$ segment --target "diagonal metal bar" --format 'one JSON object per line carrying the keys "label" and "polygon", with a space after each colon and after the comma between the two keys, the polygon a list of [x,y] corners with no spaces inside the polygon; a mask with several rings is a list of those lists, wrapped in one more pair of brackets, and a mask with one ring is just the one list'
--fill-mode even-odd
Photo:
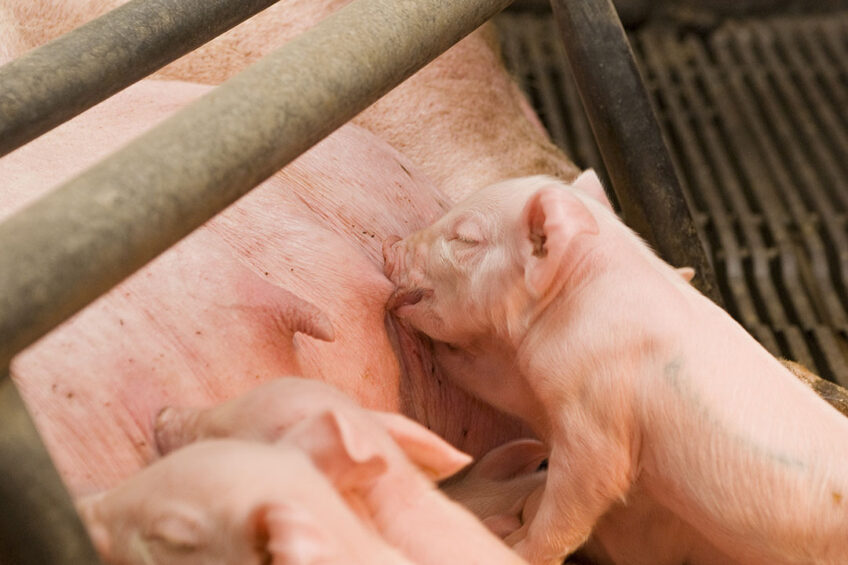
{"label": "diagonal metal bar", "polygon": [[509,4],[507,0],[356,0],[182,111],[0,225],[0,365],[7,365],[10,358],[275,172]]}
{"label": "diagonal metal bar", "polygon": [[279,0],[134,0],[85,25],[0,67],[0,157],[35,138],[199,46]]}
{"label": "diagonal metal bar", "polygon": [[0,519],[0,563],[19,565],[95,565],[100,563],[68,494],[43,445],[28,413],[10,378],[7,370],[0,370],[0,412],[3,418],[3,425],[0,429]]}
{"label": "diagonal metal bar", "polygon": [[552,8],[577,86],[615,192],[621,205],[625,220],[652,245],[665,260],[676,266],[693,266],[696,271],[695,285],[716,303],[723,304],[711,264],[698,234],[688,205],[673,168],[673,164],[625,34],[611,0],[551,0]]}

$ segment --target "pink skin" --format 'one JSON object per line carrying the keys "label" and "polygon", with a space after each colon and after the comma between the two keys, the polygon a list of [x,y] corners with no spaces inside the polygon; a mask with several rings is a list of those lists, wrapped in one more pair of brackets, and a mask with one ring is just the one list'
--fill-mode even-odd
{"label": "pink skin", "polygon": [[[649,497],[635,489],[627,496],[627,502],[614,504],[594,527],[591,538],[574,554],[575,563],[587,562],[596,565],[644,565],[692,563],[730,564],[735,561],[707,541],[693,528]],[[538,466],[548,453],[547,447],[539,441],[531,439],[519,439],[500,446],[489,452],[467,470],[443,482],[440,488],[450,497],[469,509],[494,533],[502,538],[507,538],[534,517],[544,492],[546,472],[538,470]]]}
{"label": "pink skin", "polygon": [[535,514],[539,498],[544,488],[546,472],[538,469],[548,455],[547,446],[535,439],[519,439],[497,447],[485,455],[466,471],[443,482],[440,487],[443,492],[470,510],[495,534],[502,538],[506,538],[517,530]]}
{"label": "pink skin", "polygon": [[[84,498],[78,502],[78,507],[99,553],[110,565],[149,565],[153,563],[173,565],[339,565],[350,563],[361,565],[412,565],[351,512],[330,482],[299,449],[288,446],[269,446],[229,439],[197,443],[156,462],[112,490]],[[381,462],[347,460],[337,475],[348,484],[366,484],[383,472]]]}
{"label": "pink skin", "polygon": [[[848,554],[848,421],[802,384],[725,313],[687,284],[679,273],[658,258],[602,204],[587,195],[601,185],[590,171],[569,186],[546,177],[519,178],[474,193],[432,226],[401,241],[384,245],[387,273],[398,286],[393,302],[398,316],[443,344],[435,346],[437,361],[459,385],[496,406],[525,420],[552,447],[546,487],[536,517],[508,540],[532,564],[555,564],[586,540],[601,515],[636,492],[693,526],[708,545],[743,563],[838,563]],[[688,562],[711,562],[693,549]]]}
{"label": "pink skin", "polygon": [[[355,118],[354,122],[368,129],[403,153],[446,194],[455,201],[480,187],[511,177],[533,174],[551,174],[566,180],[575,178],[579,170],[550,140],[524,97],[503,66],[494,28],[486,24]],[[218,85],[347,4],[351,0],[282,0],[230,31],[155,73],[154,77]],[[14,41],[20,52],[44,43],[123,3],[128,0],[66,0],[60,3],[44,0],[0,0],[0,26],[5,11],[11,27],[22,36]]]}
{"label": "pink skin", "polygon": [[[334,383],[369,408],[404,412],[470,454],[480,454],[528,431],[522,426],[468,396],[440,376],[427,341],[384,317],[384,304],[393,287],[383,276],[378,243],[390,234],[407,234],[432,222],[446,209],[450,200],[498,178],[544,172],[571,179],[577,169],[550,142],[500,62],[490,27],[475,33],[356,119],[383,139],[348,125],[14,360],[12,372],[67,483],[76,494],[107,488],[130,475],[154,456],[151,417],[166,404],[213,405],[272,377],[291,373]],[[172,112],[206,92],[206,87],[146,80],[0,160],[0,219],[92,164]],[[345,4],[347,0],[283,0],[221,37],[162,69],[155,77],[218,84]],[[62,2],[0,0],[0,57],[8,60],[122,4],[126,0],[66,0]],[[402,157],[389,143],[409,154]]]}
{"label": "pink skin", "polygon": [[[437,491],[431,480],[445,478],[469,463],[470,459],[424,428],[398,415],[365,411],[344,394],[324,384],[298,378],[285,378],[267,383],[239,398],[207,410],[168,408],[160,415],[157,426],[157,443],[164,452],[192,441],[220,437],[230,437],[296,445],[310,455],[317,467],[330,477],[360,516],[372,522],[384,538],[417,563],[437,565],[453,561],[472,564],[523,562],[490,533],[469,513]],[[365,461],[380,460],[386,469],[367,484],[350,485],[337,473],[346,469],[348,460]]]}
{"label": "pink skin", "polygon": [[591,537],[577,553],[579,557],[597,565],[676,565],[692,563],[698,565],[729,565],[747,563],[730,557],[677,515],[658,503],[651,495],[634,486],[628,494],[626,501],[614,504],[596,524]]}
{"label": "pink skin", "polygon": [[363,434],[371,434],[386,460],[396,461],[402,473],[409,471],[409,460],[433,480],[439,480],[452,475],[470,463],[472,458],[453,447],[421,425],[398,414],[368,410],[361,407],[348,395],[327,384],[302,378],[285,377],[271,380],[234,399],[210,408],[172,407],[163,408],[156,420],[155,433],[156,444],[160,454],[166,454],[192,442],[207,439],[231,437],[271,443],[277,442],[293,428],[302,422],[330,411],[344,415],[347,420],[354,421]]}
{"label": "pink skin", "polygon": [[[635,489],[627,496],[627,502],[614,504],[595,526],[589,540],[569,559],[567,563],[591,563],[595,565],[644,565],[692,563],[730,564],[735,562],[707,541],[695,530],[670,511],[659,505],[649,497]],[[467,470],[443,482],[440,487],[446,494],[469,509],[494,533],[502,538],[507,538],[534,517],[544,492],[546,472],[538,470],[538,466],[548,453],[546,446],[537,440],[519,439],[500,446],[489,452]]]}
{"label": "pink skin", "polygon": [[[361,128],[347,125],[13,360],[12,373],[66,483],[76,495],[110,488],[156,457],[152,421],[163,405],[209,406],[234,397],[267,380],[288,373],[333,383],[368,408],[406,413],[465,451],[479,454],[519,433],[521,428],[448,383],[435,381],[428,367],[429,353],[422,343],[386,322],[385,304],[394,287],[383,275],[380,242],[389,234],[421,228],[441,214],[447,200],[404,157]],[[203,86],[176,82],[144,81],[0,160],[0,220],[210,89]]]}

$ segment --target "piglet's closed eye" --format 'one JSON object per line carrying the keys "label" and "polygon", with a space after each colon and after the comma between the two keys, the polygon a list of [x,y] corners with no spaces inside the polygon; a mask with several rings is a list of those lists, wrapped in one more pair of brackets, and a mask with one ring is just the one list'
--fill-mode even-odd
{"label": "piglet's closed eye", "polygon": [[551,286],[559,270],[567,249],[575,238],[583,234],[599,234],[599,227],[594,217],[587,207],[577,196],[555,185],[540,189],[529,199],[522,213],[521,220],[525,236],[531,244],[524,258],[525,284],[532,297],[538,299],[545,295]]}
{"label": "piglet's closed eye", "polygon": [[184,552],[195,551],[206,543],[212,535],[213,527],[201,512],[188,506],[176,504],[153,523],[147,536],[150,541],[165,544],[170,550]]}

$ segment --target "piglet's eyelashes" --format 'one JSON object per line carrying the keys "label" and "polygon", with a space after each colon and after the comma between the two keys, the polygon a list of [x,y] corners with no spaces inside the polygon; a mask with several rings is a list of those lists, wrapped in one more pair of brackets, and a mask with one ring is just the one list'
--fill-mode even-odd
{"label": "piglet's eyelashes", "polygon": [[450,242],[454,242],[466,245],[476,245],[482,242],[484,238],[482,230],[476,218],[468,216],[465,216],[456,221],[452,230],[448,233],[452,234],[446,239]]}
{"label": "piglet's eyelashes", "polygon": [[187,552],[196,550],[203,545],[210,535],[209,528],[202,515],[191,509],[172,509],[170,513],[155,520],[145,537],[148,541],[162,543],[173,551]]}
{"label": "piglet's eyelashes", "polygon": [[478,245],[481,241],[457,234],[447,239],[449,242],[453,242],[470,246],[474,245]]}

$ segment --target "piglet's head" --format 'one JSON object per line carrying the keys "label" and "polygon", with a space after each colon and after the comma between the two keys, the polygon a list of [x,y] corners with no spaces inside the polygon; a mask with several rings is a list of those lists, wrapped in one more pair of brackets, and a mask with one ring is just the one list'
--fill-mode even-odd
{"label": "piglet's head", "polygon": [[[117,565],[171,564],[176,565],[271,565],[337,563],[366,563],[349,555],[371,555],[378,541],[366,531],[324,475],[319,472],[304,453],[290,446],[228,440],[216,440],[195,443],[162,458],[110,491],[79,500],[77,506],[95,545],[105,562]],[[379,461],[358,452],[335,471],[352,488],[360,488],[356,481],[370,484],[385,466]]]}
{"label": "piglet's head", "polygon": [[594,191],[604,194],[596,175],[588,170],[570,186],[550,177],[538,176],[508,180],[482,189],[461,202],[435,224],[402,240],[393,237],[384,244],[385,272],[397,288],[388,305],[402,319],[437,340],[463,345],[498,328],[513,333],[519,331],[528,314],[539,304],[561,290],[560,277],[570,262],[576,261],[574,244],[582,236],[599,232],[594,213],[606,207],[590,196]]}

